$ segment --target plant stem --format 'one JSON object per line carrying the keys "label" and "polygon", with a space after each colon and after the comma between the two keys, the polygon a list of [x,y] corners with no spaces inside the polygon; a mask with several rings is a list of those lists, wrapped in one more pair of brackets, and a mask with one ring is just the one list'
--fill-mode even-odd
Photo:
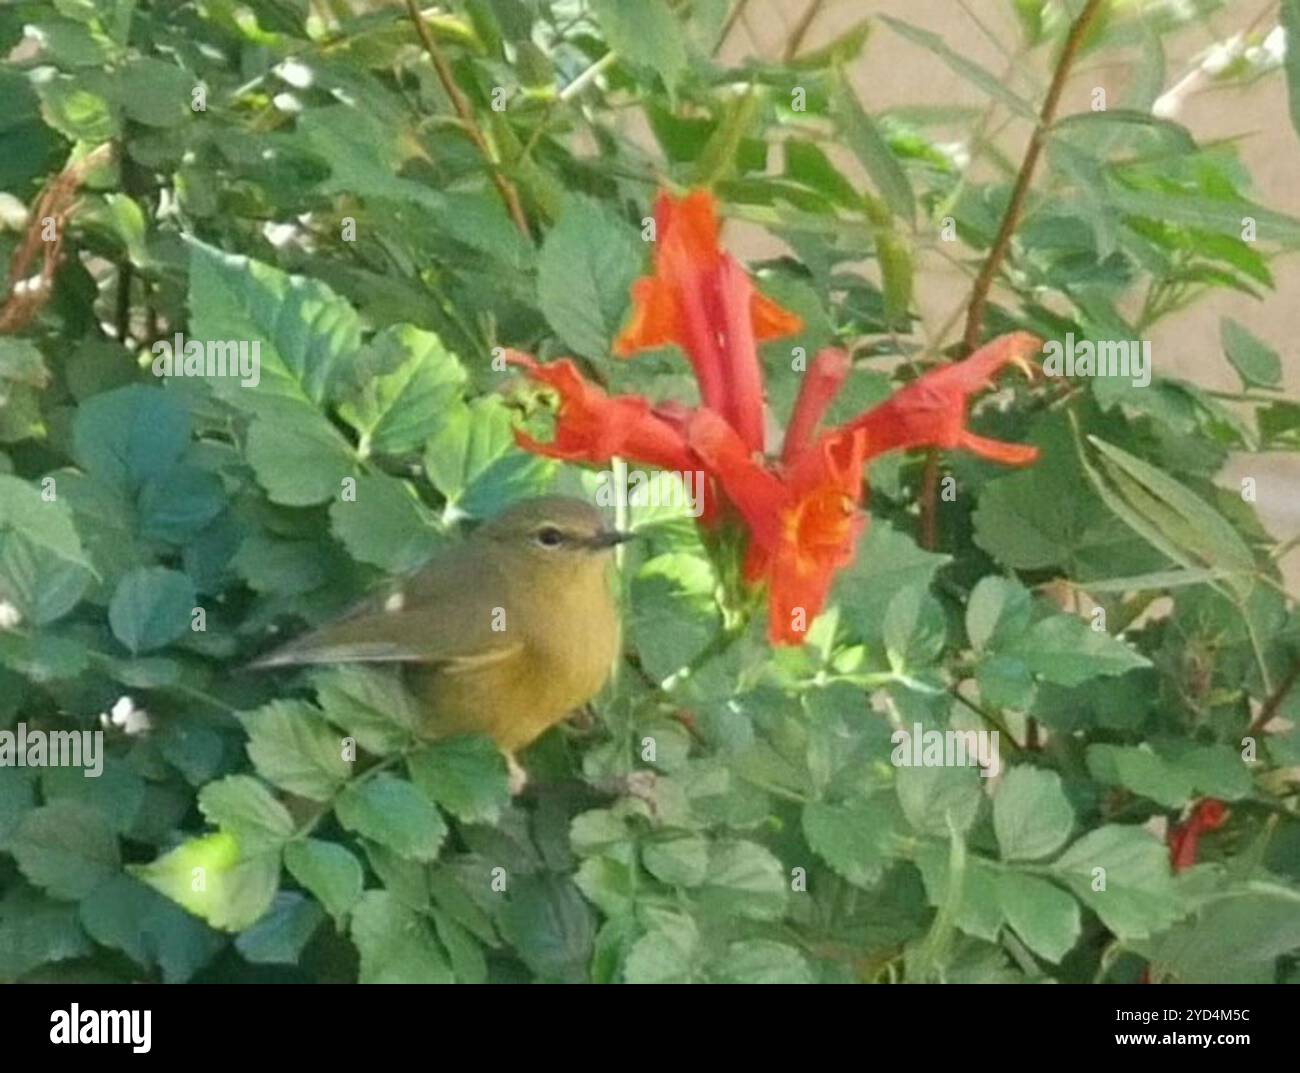
{"label": "plant stem", "polygon": [[784,47],[782,59],[784,63],[790,63],[796,58],[812,25],[819,15],[824,5],[824,0],[811,0],[808,6],[800,17],[793,29]]}
{"label": "plant stem", "polygon": [[1300,678],[1300,659],[1297,659],[1279,685],[1265,701],[1258,714],[1249,726],[1245,736],[1254,738],[1263,732]]}
{"label": "plant stem", "polygon": [[[1065,84],[1085,38],[1101,9],[1103,0],[1088,0],[1071,27],[1059,58],[1040,113],[1016,179],[1008,206],[992,246],[973,287],[963,337],[963,354],[970,354],[977,348],[982,334],[990,291],[1006,257],[1023,214],[1030,187],[1058,109]],[[932,449],[927,456],[920,507],[922,545],[933,550],[937,541],[937,522],[938,453]]]}
{"label": "plant stem", "polygon": [[1086,35],[1102,6],[1102,0],[1089,0],[1071,27],[1059,58],[1041,110],[1038,124],[1034,128],[1005,213],[993,245],[976,281],[969,306],[963,340],[965,353],[970,353],[977,347],[982,333],[988,298],[994,281],[1005,259],[1022,216],[1030,187],[1057,112],[1066,81]]}
{"label": "plant stem", "polygon": [[424,21],[415,0],[406,0],[406,6],[422,45],[430,57],[439,81],[450,100],[468,136],[487,164],[494,184],[516,226],[522,235],[531,241],[531,231],[517,190],[502,172],[496,156],[478,124],[469,102],[456,82],[449,63]]}

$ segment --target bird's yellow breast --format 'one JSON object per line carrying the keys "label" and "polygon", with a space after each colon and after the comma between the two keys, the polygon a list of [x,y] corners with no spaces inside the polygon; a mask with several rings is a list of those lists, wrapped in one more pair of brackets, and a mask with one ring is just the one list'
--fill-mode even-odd
{"label": "bird's yellow breast", "polygon": [[541,621],[515,618],[527,612],[508,599],[503,609],[506,635],[509,639],[513,620],[518,644],[506,646],[501,655],[456,666],[413,670],[410,684],[423,700],[428,715],[427,732],[432,738],[461,733],[483,733],[492,738],[503,751],[514,754],[593,698],[603,686],[621,645],[618,615],[605,570],[584,570],[568,585],[556,589]]}

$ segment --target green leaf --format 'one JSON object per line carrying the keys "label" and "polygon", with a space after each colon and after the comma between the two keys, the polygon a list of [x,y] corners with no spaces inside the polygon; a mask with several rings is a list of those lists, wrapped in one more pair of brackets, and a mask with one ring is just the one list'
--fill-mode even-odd
{"label": "green leaf", "polygon": [[1189,773],[1178,770],[1148,748],[1142,747],[1126,747],[1104,744],[1091,744],[1087,750],[1087,769],[1098,782],[1108,785],[1120,785],[1167,808],[1175,808],[1187,803],[1195,788]]}
{"label": "green leaf", "polygon": [[285,402],[310,403],[317,419],[329,426],[313,407],[324,402],[335,384],[344,361],[360,350],[361,323],[353,308],[321,283],[286,274],[266,264],[231,254],[191,239],[188,342],[238,342],[259,345],[259,381],[255,388],[244,387],[237,377],[210,377],[209,382],[227,402],[246,411],[279,417]]}
{"label": "green leaf", "polygon": [[367,891],[358,903],[352,915],[351,936],[360,955],[359,983],[452,983],[454,979],[442,950],[422,917],[385,891]]}
{"label": "green leaf", "polygon": [[246,960],[255,964],[297,964],[305,947],[326,916],[318,904],[294,892],[282,892],[277,894],[269,911],[235,939],[235,947]]}
{"label": "green leaf", "polygon": [[356,473],[356,460],[350,446],[321,415],[304,407],[287,407],[275,418],[257,418],[250,427],[245,448],[246,457],[256,474],[258,480],[273,502],[289,506],[311,506],[341,496],[344,491],[343,479]]}
{"label": "green leaf", "polygon": [[437,428],[428,441],[424,457],[424,467],[430,481],[450,503],[457,503],[514,444],[512,415],[498,397],[490,396],[474,400],[470,405],[457,405],[441,417]]}
{"label": "green leaf", "polygon": [[326,719],[350,736],[365,750],[378,756],[385,756],[407,745],[415,734],[422,718],[419,707],[398,676],[389,670],[357,665],[345,665],[312,672],[312,683],[317,693],[317,699]]}
{"label": "green leaf", "polygon": [[687,64],[686,45],[680,22],[664,0],[642,0],[631,4],[618,0],[592,0],[592,8],[606,40],[611,48],[631,62],[653,68],[660,76],[668,90],[673,89]]}
{"label": "green leaf", "polygon": [[148,56],[131,59],[118,72],[114,95],[129,118],[150,127],[169,127],[181,123],[194,114],[191,109],[191,93],[198,81],[194,76],[173,64]]}
{"label": "green leaf", "polygon": [[141,809],[146,800],[146,782],[133,768],[128,761],[116,755],[108,754],[101,748],[99,758],[100,771],[96,775],[87,755],[72,754],[73,766],[46,767],[41,774],[41,788],[47,803],[65,799],[76,801],[105,820],[116,834],[128,836],[135,830]]}
{"label": "green leaf", "polygon": [[1252,583],[1248,576],[1255,571],[1254,557],[1244,539],[1218,511],[1158,468],[1094,436],[1087,437],[1102,455],[1101,469],[1112,485],[1104,485],[1100,474],[1088,467],[1089,479],[1110,508],[1138,534],[1187,568],[1209,567],[1240,576],[1233,586],[1240,596],[1248,592]]}
{"label": "green leaf", "polygon": [[1300,899],[1295,890],[1277,884],[1255,881],[1245,888],[1228,891],[1205,904],[1193,918],[1155,939],[1143,953],[1149,956],[1157,978],[1167,972],[1174,974],[1179,982],[1220,984],[1236,970],[1264,965],[1271,983],[1275,959],[1300,948]]}
{"label": "green leaf", "polygon": [[919,832],[939,836],[947,836],[953,827],[959,833],[969,829],[974,822],[983,796],[980,786],[980,778],[975,768],[967,766],[955,767],[909,766],[898,768],[896,779],[897,795],[907,821]]}
{"label": "green leaf", "polygon": [[1281,388],[1282,376],[1281,359],[1276,351],[1264,343],[1233,318],[1222,318],[1220,325],[1222,346],[1229,361],[1237,372],[1244,388],[1248,390],[1253,387],[1270,388]]}
{"label": "green leaf", "polygon": [[1002,654],[1015,657],[1030,671],[1044,680],[1067,686],[1078,685],[1095,677],[1120,675],[1134,669],[1151,666],[1148,660],[1118,639],[1091,626],[1073,615],[1061,614],[1042,619],[1001,649]]}
{"label": "green leaf", "polygon": [[141,490],[138,503],[141,536],[178,545],[187,544],[221,514],[227,502],[223,483],[216,474],[195,466],[181,464],[147,481]]}
{"label": "green leaf", "polygon": [[909,223],[914,222],[916,208],[915,197],[909,179],[871,117],[862,107],[842,71],[835,80],[833,99],[835,117],[849,147],[862,164],[892,212]]}
{"label": "green leaf", "polygon": [[1007,923],[1033,952],[1053,963],[1059,963],[1079,939],[1082,927],[1078,903],[1052,883],[1034,876],[1008,871],[997,877],[997,896]]}
{"label": "green leaf", "polygon": [[398,454],[415,449],[427,440],[431,421],[438,420],[460,398],[467,376],[457,359],[446,349],[437,335],[405,324],[390,327],[374,338],[358,358],[355,375],[360,385],[352,399],[339,406],[339,415],[360,433],[362,458],[372,453]]}
{"label": "green leaf", "polygon": [[1023,118],[1036,122],[1038,117],[1032,105],[1008,89],[1002,80],[984,68],[948,46],[942,38],[935,34],[889,16],[881,15],[881,19],[900,35],[937,56],[954,71],[988,95],[1003,103],[1013,112]]}
{"label": "green leaf", "polygon": [[71,610],[90,586],[93,574],[66,504],[60,501],[47,501],[37,489],[18,478],[0,474],[0,599],[11,603],[25,619],[38,626],[47,625]]}
{"label": "green leaf", "polygon": [[436,808],[412,783],[387,773],[382,773],[372,778],[352,783],[340,794],[334,806],[336,816],[344,827],[388,847],[403,857],[420,861],[432,861],[436,858],[447,835],[447,826]]}
{"label": "green leaf", "polygon": [[197,594],[188,575],[162,567],[141,567],[130,572],[121,579],[113,595],[109,608],[109,622],[115,637],[135,654],[157,650],[177,640],[190,630],[192,612],[197,604]]}
{"label": "green leaf", "polygon": [[900,816],[891,794],[875,795],[867,801],[838,805],[814,802],[803,807],[802,827],[809,846],[839,874],[856,886],[870,889],[878,883],[888,862],[889,841],[898,831]]}
{"label": "green leaf", "polygon": [[36,787],[35,772],[10,765],[0,765],[0,851],[9,852],[12,839],[23,817],[36,806]]}
{"label": "green leaf", "polygon": [[723,841],[711,845],[705,884],[699,888],[700,903],[731,916],[757,920],[774,920],[780,918],[786,907],[789,889],[789,878],[780,861],[761,845],[745,841]]}
{"label": "green leaf", "polygon": [[120,859],[117,840],[106,820],[79,801],[59,799],[25,814],[13,834],[10,849],[24,877],[56,898],[74,900],[82,898],[118,870]]}
{"label": "green leaf", "polygon": [[356,478],[355,498],[337,499],[329,508],[332,530],[355,560],[375,565],[392,574],[407,573],[427,561],[439,543],[439,538],[433,526],[433,515],[404,481],[381,474]]}
{"label": "green leaf", "polygon": [[543,874],[518,876],[512,879],[505,904],[499,911],[497,920],[502,936],[535,975],[545,981],[568,982],[587,980],[595,932],[594,914],[584,902],[574,884],[559,876]]}
{"label": "green leaf", "polygon": [[[645,256],[646,246],[631,227],[614,215],[607,206],[581,195],[571,195],[557,224],[546,237],[540,254],[538,270],[538,299],[542,311],[553,330],[578,354],[603,361],[611,354],[613,340],[622,325],[630,303],[630,290]],[[642,6],[617,4],[621,10]]]}
{"label": "green leaf", "polygon": [[235,836],[245,853],[254,854],[279,848],[293,835],[294,823],[289,811],[255,778],[245,775],[232,775],[205,786],[198,795],[198,806],[207,820]]}
{"label": "green leaf", "polygon": [[892,598],[902,589],[927,587],[935,573],[951,557],[923,550],[909,537],[879,521],[870,527],[859,547],[854,566],[839,577],[836,590],[837,600],[844,615],[865,639],[872,640],[881,638],[885,613]]}
{"label": "green leaf", "polygon": [[1051,867],[1052,873],[1063,881],[1102,921],[1121,940],[1142,939],[1167,927],[1183,915],[1184,909],[1172,882],[1167,849],[1159,840],[1140,828],[1120,825],[1105,825],[1086,834],[1071,846]]}
{"label": "green leaf", "polygon": [[235,836],[223,831],[215,834],[190,839],[147,865],[127,865],[127,871],[216,929],[229,932],[242,931],[261,917],[271,905],[278,887],[281,857],[275,852],[244,856]]}
{"label": "green leaf", "polygon": [[980,580],[972,591],[968,600],[965,619],[967,634],[975,650],[980,651],[997,644],[994,640],[1018,636],[1028,627],[1032,613],[1032,598],[1030,593],[1016,581],[996,576],[988,576]]}
{"label": "green leaf", "polygon": [[690,917],[683,915],[647,931],[633,943],[624,960],[623,980],[630,984],[690,983],[696,981],[695,964],[699,940],[698,928]]}
{"label": "green leaf", "polygon": [[642,849],[642,861],[647,871],[663,882],[673,886],[695,887],[704,882],[708,875],[709,845],[704,838],[697,836],[683,836],[644,843]]}
{"label": "green leaf", "polygon": [[318,709],[303,700],[273,701],[239,717],[249,737],[247,748],[249,756],[260,775],[279,788],[315,801],[329,801],[351,775],[351,765],[343,759],[341,737],[327,726]]}
{"label": "green leaf", "polygon": [[1300,40],[1300,0],[1281,0],[1280,11],[1280,21],[1285,30],[1287,46],[1284,58],[1284,66],[1288,88],[1291,122],[1296,132],[1300,135],[1300,49],[1294,44]]}
{"label": "green leaf", "polygon": [[316,839],[290,842],[284,850],[284,863],[291,875],[326,908],[336,922],[341,922],[361,897],[363,885],[363,872],[361,864],[348,849],[335,843]]}
{"label": "green leaf", "polygon": [[1068,840],[1074,825],[1073,810],[1063,790],[1060,777],[1055,772],[1020,766],[1009,770],[993,798],[993,822],[1002,858],[1006,860],[1037,860],[1055,853]]}
{"label": "green leaf", "polygon": [[407,764],[413,782],[431,799],[463,822],[495,824],[509,801],[508,774],[503,756],[490,739],[482,736],[456,736],[429,744],[408,755]]}
{"label": "green leaf", "polygon": [[710,965],[710,974],[717,982],[741,984],[771,983],[776,984],[799,984],[815,982],[812,970],[805,958],[794,947],[770,940],[756,939],[732,943],[724,955]]}
{"label": "green leaf", "polygon": [[11,983],[40,966],[91,955],[94,947],[78,922],[76,906],[51,900],[24,885],[16,884],[7,893],[0,905],[0,981]]}
{"label": "green leaf", "polygon": [[79,909],[82,925],[95,942],[119,950],[144,969],[161,969],[163,983],[184,983],[216,956],[224,944],[220,935],[170,900],[130,875],[115,875],[95,889],[95,893],[83,900]]}
{"label": "green leaf", "polygon": [[78,408],[73,423],[73,456],[84,471],[126,492],[135,492],[151,479],[166,477],[190,445],[191,429],[189,416],[170,392],[157,388],[133,385],[93,396]]}

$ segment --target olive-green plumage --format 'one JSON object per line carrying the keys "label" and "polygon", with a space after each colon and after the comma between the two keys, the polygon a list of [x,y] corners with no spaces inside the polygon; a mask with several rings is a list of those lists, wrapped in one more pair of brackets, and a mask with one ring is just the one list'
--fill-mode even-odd
{"label": "olive-green plumage", "polygon": [[490,736],[510,759],[549,728],[592,698],[602,688],[620,646],[619,618],[608,575],[614,546],[626,536],[606,528],[596,510],[582,500],[548,495],[516,504],[407,578],[396,581],[340,619],[301,637],[253,664],[260,667],[357,662],[384,662],[404,665],[410,687],[424,703],[427,737],[476,732]]}

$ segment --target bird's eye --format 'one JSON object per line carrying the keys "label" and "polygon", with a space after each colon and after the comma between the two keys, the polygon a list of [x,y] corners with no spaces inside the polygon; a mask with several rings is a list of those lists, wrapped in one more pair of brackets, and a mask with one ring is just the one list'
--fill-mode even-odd
{"label": "bird's eye", "polygon": [[559,529],[547,526],[541,529],[537,532],[536,537],[537,542],[544,547],[551,548],[558,547],[563,541],[563,535]]}

